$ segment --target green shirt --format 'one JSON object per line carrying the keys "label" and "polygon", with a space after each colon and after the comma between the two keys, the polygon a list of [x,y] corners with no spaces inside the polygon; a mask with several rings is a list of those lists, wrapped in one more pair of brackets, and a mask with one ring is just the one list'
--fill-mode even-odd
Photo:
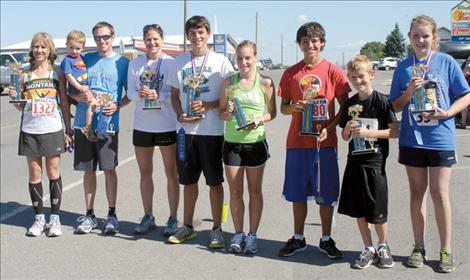
{"label": "green shirt", "polygon": [[[235,96],[239,100],[245,117],[248,123],[251,120],[252,116],[256,119],[260,119],[264,114],[266,102],[265,101],[265,92],[262,83],[262,77],[257,73],[253,87],[246,90],[239,87],[239,74],[237,73],[231,77],[231,83],[232,91],[226,93],[231,101]],[[225,141],[232,143],[256,143],[265,140],[264,122],[257,127],[251,130],[241,130],[237,131],[238,126],[235,116],[231,120],[226,122],[224,137]]]}

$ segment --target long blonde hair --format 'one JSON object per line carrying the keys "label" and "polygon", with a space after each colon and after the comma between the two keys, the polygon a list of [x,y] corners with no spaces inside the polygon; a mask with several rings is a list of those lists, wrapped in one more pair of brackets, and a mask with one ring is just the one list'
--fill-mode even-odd
{"label": "long blonde hair", "polygon": [[56,51],[55,45],[53,41],[52,37],[49,33],[43,32],[37,32],[33,37],[31,41],[30,50],[29,54],[30,58],[29,60],[31,67],[34,67],[34,63],[35,59],[33,55],[33,51],[34,45],[40,41],[42,41],[48,49],[49,50],[49,54],[48,59],[52,67],[53,64],[54,66],[54,62],[57,58],[58,57]]}
{"label": "long blonde hair", "polygon": [[436,24],[434,20],[430,17],[426,15],[420,15],[413,18],[410,25],[410,29],[409,32],[411,32],[412,28],[416,25],[423,25],[430,26],[432,31],[432,34],[436,37],[433,41],[431,46],[432,50],[437,50],[439,45],[438,46],[439,39],[438,37]]}

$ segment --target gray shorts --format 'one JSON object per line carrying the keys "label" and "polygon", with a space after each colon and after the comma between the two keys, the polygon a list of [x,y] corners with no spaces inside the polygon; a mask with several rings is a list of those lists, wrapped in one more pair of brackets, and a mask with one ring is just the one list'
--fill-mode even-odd
{"label": "gray shorts", "polygon": [[65,152],[65,147],[64,132],[61,130],[52,133],[40,134],[31,134],[21,131],[20,132],[18,148],[18,155],[23,156],[34,156],[38,157],[58,155]]}
{"label": "gray shorts", "polygon": [[113,136],[109,136],[105,139],[100,139],[96,142],[90,142],[79,129],[75,129],[74,134],[75,141],[74,160],[74,170],[81,171],[96,171],[98,163],[99,165],[99,169],[105,171],[114,170],[118,164],[118,132]]}

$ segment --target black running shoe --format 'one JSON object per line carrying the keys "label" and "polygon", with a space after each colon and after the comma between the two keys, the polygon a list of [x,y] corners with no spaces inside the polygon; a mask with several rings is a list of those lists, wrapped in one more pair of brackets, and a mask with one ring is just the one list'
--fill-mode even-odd
{"label": "black running shoe", "polygon": [[292,238],[288,240],[285,246],[279,250],[278,255],[278,256],[287,257],[291,256],[298,252],[303,251],[307,248],[305,238],[302,240],[298,240],[293,237]]}
{"label": "black running shoe", "polygon": [[319,246],[319,250],[324,253],[331,259],[338,259],[343,258],[343,254],[336,246],[336,245],[335,241],[331,238],[330,239],[326,241],[322,241],[322,239],[320,239]]}

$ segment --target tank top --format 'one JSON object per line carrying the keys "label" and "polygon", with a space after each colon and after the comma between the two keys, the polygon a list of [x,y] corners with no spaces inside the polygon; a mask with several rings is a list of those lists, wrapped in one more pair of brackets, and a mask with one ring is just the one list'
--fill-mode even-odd
{"label": "tank top", "polygon": [[[265,92],[262,83],[262,77],[257,73],[253,87],[249,89],[242,89],[239,84],[239,75],[238,73],[232,76],[231,83],[235,88],[230,98],[237,97],[240,102],[245,118],[249,121],[253,115],[257,119],[261,118],[264,114],[265,106]],[[232,143],[256,143],[265,140],[265,136],[264,123],[259,125],[258,127],[252,130],[241,130],[237,131],[238,125],[234,116],[231,120],[226,122],[224,137],[225,141]]]}
{"label": "tank top", "polygon": [[24,95],[27,100],[27,102],[23,108],[21,126],[21,131],[32,134],[43,134],[56,132],[63,129],[61,114],[58,102],[59,86],[58,77],[56,73],[51,69],[47,77],[38,77],[27,68],[24,72]]}

